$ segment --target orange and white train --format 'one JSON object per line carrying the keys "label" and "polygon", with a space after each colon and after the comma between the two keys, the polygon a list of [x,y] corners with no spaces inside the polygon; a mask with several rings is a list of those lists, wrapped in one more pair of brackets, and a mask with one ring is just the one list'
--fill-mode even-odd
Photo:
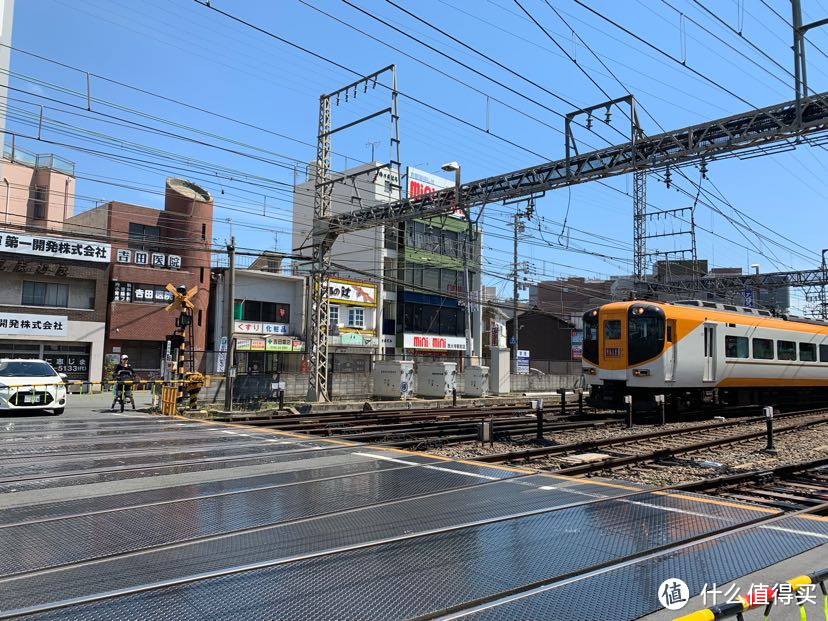
{"label": "orange and white train", "polygon": [[790,316],[773,317],[768,311],[705,301],[668,302],[633,301],[611,303],[589,311],[584,316],[583,367],[587,383],[590,387],[590,402],[597,406],[623,406],[625,396],[631,395],[634,403],[653,403],[655,395],[663,394],[671,404],[680,408],[695,407],[707,402],[735,405],[765,405],[787,393],[820,392],[828,390],[828,323]]}

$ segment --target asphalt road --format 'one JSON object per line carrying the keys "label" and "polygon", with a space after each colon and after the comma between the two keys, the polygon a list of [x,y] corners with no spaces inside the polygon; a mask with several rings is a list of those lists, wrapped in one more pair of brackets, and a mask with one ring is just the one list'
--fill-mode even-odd
{"label": "asphalt road", "polygon": [[[114,415],[120,411],[110,410],[114,395],[110,392],[104,393],[80,394],[68,394],[67,405],[63,414],[56,417],[48,413],[42,414],[26,411],[8,411],[0,410],[0,421],[6,420],[37,419],[87,419],[104,415]],[[133,413],[130,404],[127,404],[123,414],[128,415],[140,414],[144,416],[151,403],[151,394],[147,391],[135,392],[135,401],[136,409]]]}

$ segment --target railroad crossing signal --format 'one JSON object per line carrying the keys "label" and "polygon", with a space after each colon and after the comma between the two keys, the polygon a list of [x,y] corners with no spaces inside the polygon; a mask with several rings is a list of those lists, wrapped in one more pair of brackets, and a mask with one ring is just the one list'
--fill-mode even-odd
{"label": "railroad crossing signal", "polygon": [[198,291],[198,287],[197,285],[188,290],[183,286],[177,288],[168,283],[165,289],[173,294],[173,301],[165,307],[165,311],[169,312],[171,310],[182,310],[183,312],[194,309],[194,305],[191,301],[191,299]]}

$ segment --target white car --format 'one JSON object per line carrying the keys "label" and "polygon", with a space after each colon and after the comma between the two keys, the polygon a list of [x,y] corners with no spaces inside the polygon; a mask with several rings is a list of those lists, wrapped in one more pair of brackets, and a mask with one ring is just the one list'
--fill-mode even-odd
{"label": "white car", "polygon": [[47,361],[33,359],[0,359],[0,410],[42,412],[46,409],[54,415],[62,414],[66,405],[67,393],[64,381],[67,376],[57,373]]}

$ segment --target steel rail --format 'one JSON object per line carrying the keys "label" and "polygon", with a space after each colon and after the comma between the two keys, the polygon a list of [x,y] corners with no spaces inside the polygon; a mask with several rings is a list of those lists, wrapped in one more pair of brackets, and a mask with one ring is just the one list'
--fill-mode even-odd
{"label": "steel rail", "polygon": [[[478,456],[475,460],[486,463],[498,463],[567,453],[574,451],[581,451],[616,445],[631,444],[644,440],[664,437],[677,436],[687,433],[754,424],[764,421],[764,417],[756,416],[737,420],[703,424],[677,429],[656,431],[626,436],[547,447],[543,447]],[[813,415],[826,410],[824,407],[819,409],[782,413],[775,416],[776,420]]]}
{"label": "steel rail", "polygon": [[[766,430],[752,432],[708,440],[677,447],[662,448],[642,454],[613,458],[565,468],[556,471],[556,473],[570,475],[582,474],[613,469],[632,464],[655,461],[685,453],[689,453],[717,446],[721,446],[758,438],[764,438],[767,434]],[[785,426],[775,427],[775,433],[783,433],[797,430],[809,426],[828,423],[828,413],[819,418],[797,422]]]}

